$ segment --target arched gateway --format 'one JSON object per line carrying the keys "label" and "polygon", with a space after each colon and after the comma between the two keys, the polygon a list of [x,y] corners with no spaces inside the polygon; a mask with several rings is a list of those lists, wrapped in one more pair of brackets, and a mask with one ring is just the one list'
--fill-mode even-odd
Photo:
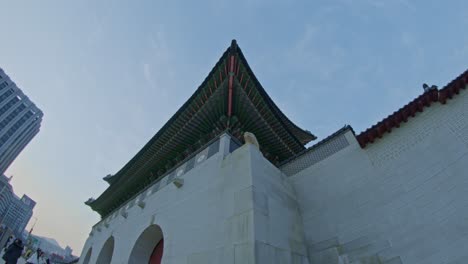
{"label": "arched gateway", "polygon": [[160,264],[162,259],[164,244],[164,239],[161,239],[154,249],[151,255],[149,260],[149,264]]}
{"label": "arched gateway", "polygon": [[101,250],[97,259],[96,264],[110,264],[112,259],[114,248],[114,238],[112,235],[104,244]]}
{"label": "arched gateway", "polygon": [[160,264],[162,259],[164,244],[163,234],[161,228],[156,225],[152,225],[147,227],[138,238],[131,252],[128,263],[131,264],[142,264],[146,263],[153,264]]}
{"label": "arched gateway", "polygon": [[89,263],[91,256],[92,252],[92,248],[91,248],[87,251],[87,255],[86,253],[83,263],[84,264],[89,264]]}

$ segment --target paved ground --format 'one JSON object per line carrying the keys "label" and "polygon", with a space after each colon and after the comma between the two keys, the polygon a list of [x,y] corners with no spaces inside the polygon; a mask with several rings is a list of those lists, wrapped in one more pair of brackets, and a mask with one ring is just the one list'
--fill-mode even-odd
{"label": "paved ground", "polygon": [[[27,262],[22,258],[20,258],[18,262],[18,264],[24,264]],[[0,257],[0,264],[4,264],[4,262]]]}

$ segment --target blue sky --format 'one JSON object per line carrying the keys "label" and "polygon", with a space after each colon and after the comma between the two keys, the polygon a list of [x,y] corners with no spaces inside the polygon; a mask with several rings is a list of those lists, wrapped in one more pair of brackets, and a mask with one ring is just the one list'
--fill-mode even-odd
{"label": "blue sky", "polygon": [[351,124],[357,133],[366,129],[422,93],[422,82],[443,86],[467,69],[468,55],[468,2],[461,0],[438,1],[378,0],[292,1],[283,0],[193,1],[0,1],[1,11],[0,66],[45,113],[42,129],[10,168],[7,175],[14,174],[13,185],[18,194],[26,193],[38,202],[34,214],[38,218],[35,234],[57,238],[62,246],[69,245],[79,254],[92,225],[99,220],[98,216],[82,203],[88,198],[98,196],[108,185],[100,179],[110,173],[115,173],[145,144],[198,87],[233,39],[237,40],[255,74],[272,98],[288,117],[302,127],[323,138],[346,124]]}

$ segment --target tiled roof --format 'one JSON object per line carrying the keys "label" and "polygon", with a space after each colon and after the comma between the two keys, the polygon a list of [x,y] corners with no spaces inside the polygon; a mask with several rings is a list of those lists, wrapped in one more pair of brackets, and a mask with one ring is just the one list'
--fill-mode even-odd
{"label": "tiled roof", "polygon": [[453,99],[454,96],[459,94],[462,89],[466,89],[468,82],[468,70],[467,70],[440,90],[434,89],[428,90],[406,105],[358,135],[357,139],[362,148],[365,148],[367,144],[372,143],[378,138],[380,138],[387,133],[390,133],[394,128],[398,128],[402,122],[407,122],[410,117],[415,117],[417,112],[423,112],[425,107],[430,107],[433,103],[438,102],[442,104],[446,104],[448,100]]}
{"label": "tiled roof", "polygon": [[312,151],[325,144],[339,136],[349,131],[351,131],[355,136],[355,133],[353,129],[350,125],[344,125],[344,126],[335,132],[320,141],[304,150],[296,155],[291,157],[288,159],[280,163],[279,166],[280,167],[291,162],[292,161],[298,158],[311,151]]}
{"label": "tiled roof", "polygon": [[255,134],[260,144],[260,149],[267,159],[276,164],[304,150],[304,145],[316,138],[313,134],[300,128],[285,116],[268,95],[253,73],[237,43],[233,40],[230,47],[225,51],[202,85],[198,87],[194,93],[157,133],[150,140],[123,168],[113,175],[109,175],[104,178],[110,185],[98,198],[87,202],[92,209],[104,216],[149,185],[158,180],[205,144],[225,132],[230,132],[233,136],[241,139],[243,132],[248,131]]}

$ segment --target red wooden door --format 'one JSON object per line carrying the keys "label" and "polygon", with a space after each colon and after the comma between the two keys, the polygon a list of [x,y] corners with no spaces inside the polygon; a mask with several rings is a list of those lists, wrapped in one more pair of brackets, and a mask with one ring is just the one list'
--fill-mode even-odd
{"label": "red wooden door", "polygon": [[152,253],[149,262],[149,264],[161,264],[161,261],[163,253],[164,243],[164,239],[160,239],[162,240],[157,244]]}

